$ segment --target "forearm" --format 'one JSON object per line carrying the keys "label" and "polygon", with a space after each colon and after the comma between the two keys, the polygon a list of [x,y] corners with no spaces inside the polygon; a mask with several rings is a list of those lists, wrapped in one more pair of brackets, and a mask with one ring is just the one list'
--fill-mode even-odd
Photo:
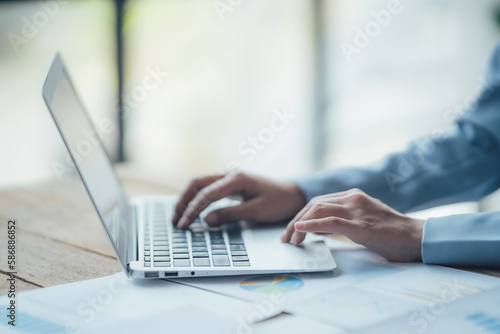
{"label": "forearm", "polygon": [[476,200],[488,194],[500,186],[500,155],[498,142],[490,132],[482,127],[466,121],[458,122],[454,132],[447,136],[437,139],[427,139],[415,142],[405,152],[391,155],[381,162],[364,168],[343,168],[296,178],[294,180],[308,200],[315,196],[358,188],[401,212],[406,212],[456,202]]}

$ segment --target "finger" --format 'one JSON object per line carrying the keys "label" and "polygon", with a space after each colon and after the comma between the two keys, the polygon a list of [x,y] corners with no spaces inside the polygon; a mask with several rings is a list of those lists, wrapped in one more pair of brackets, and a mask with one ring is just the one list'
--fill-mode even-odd
{"label": "finger", "polygon": [[297,231],[295,230],[293,233],[291,240],[292,243],[297,246],[304,241],[306,237],[306,233]]}
{"label": "finger", "polygon": [[219,175],[208,176],[194,179],[193,179],[188,186],[183,192],[180,196],[179,201],[177,202],[172,220],[173,223],[177,223],[188,206],[189,202],[193,199],[200,190],[210,184],[225,176],[221,174]]}
{"label": "finger", "polygon": [[331,234],[335,233],[344,235],[348,237],[356,231],[358,226],[350,220],[338,217],[328,217],[324,218],[307,220],[300,221],[295,224],[295,229],[300,232],[325,233]]}
{"label": "finger", "polygon": [[297,230],[295,227],[296,224],[302,221],[307,221],[313,219],[323,218],[329,216],[335,215],[339,211],[345,211],[343,207],[336,204],[324,203],[320,201],[328,199],[324,198],[314,203],[302,217],[299,221],[294,224],[293,229],[293,234],[291,238],[292,243],[297,246],[304,241],[306,237],[306,233]]}
{"label": "finger", "polygon": [[317,203],[322,203],[337,204],[341,205],[345,203],[345,200],[350,198],[354,196],[368,196],[362,190],[355,188],[345,191],[319,196],[314,198],[310,201]]}
{"label": "finger", "polygon": [[241,220],[254,220],[255,214],[258,209],[258,201],[254,199],[247,201],[242,203],[238,205],[225,208],[210,212],[205,218],[205,221],[210,225],[215,226],[233,222]]}
{"label": "finger", "polygon": [[326,196],[322,196],[313,203],[311,202],[288,224],[285,233],[282,237],[283,242],[291,242],[295,244],[300,244],[305,239],[305,235],[296,230],[295,225],[298,221],[317,219],[332,216],[336,216],[344,218],[350,218],[350,213],[343,205],[321,202],[327,200],[332,201],[332,199]]}
{"label": "finger", "polygon": [[189,204],[178,223],[178,227],[183,228],[188,227],[201,211],[208,207],[211,203],[227,196],[237,194],[244,190],[246,179],[240,174],[227,174],[227,175],[207,186],[197,193],[193,200]]}
{"label": "finger", "polygon": [[281,238],[281,241],[286,243],[291,241],[292,236],[293,236],[295,229],[294,224],[298,221],[305,215],[311,206],[312,204],[310,200],[302,210],[288,223],[284,233]]}

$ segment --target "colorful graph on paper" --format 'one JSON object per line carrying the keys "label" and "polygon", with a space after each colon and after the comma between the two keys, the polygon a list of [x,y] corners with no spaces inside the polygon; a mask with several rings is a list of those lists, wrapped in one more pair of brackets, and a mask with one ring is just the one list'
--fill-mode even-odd
{"label": "colorful graph on paper", "polygon": [[260,293],[286,293],[297,290],[303,287],[304,283],[301,279],[294,277],[283,275],[278,275],[274,276],[266,276],[262,277],[260,276],[252,277],[241,282],[240,287],[245,290]]}

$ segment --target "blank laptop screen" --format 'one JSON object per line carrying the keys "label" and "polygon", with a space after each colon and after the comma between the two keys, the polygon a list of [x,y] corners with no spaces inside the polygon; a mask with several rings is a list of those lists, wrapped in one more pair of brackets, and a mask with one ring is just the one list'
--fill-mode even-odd
{"label": "blank laptop screen", "polygon": [[103,120],[98,124],[105,125],[96,129],[80,100],[59,57],[56,57],[49,72],[43,91],[44,97],[64,141],[96,209],[115,248],[117,255],[125,269],[128,237],[130,227],[128,205],[121,186],[108,155],[101,141],[101,136],[112,135],[116,128],[110,120]]}

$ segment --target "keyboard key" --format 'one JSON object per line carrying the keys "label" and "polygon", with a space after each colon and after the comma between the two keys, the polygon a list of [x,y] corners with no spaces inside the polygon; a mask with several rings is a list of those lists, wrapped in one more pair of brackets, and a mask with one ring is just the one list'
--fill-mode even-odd
{"label": "keyboard key", "polygon": [[154,243],[155,247],[156,245],[161,246],[168,246],[169,244],[169,242],[167,241],[155,241]]}
{"label": "keyboard key", "polygon": [[188,244],[186,243],[174,243],[173,246],[174,249],[179,248],[187,248],[188,246]]}
{"label": "keyboard key", "polygon": [[188,259],[190,258],[189,254],[174,254],[173,257],[175,259]]}
{"label": "keyboard key", "polygon": [[173,253],[176,254],[185,254],[187,253],[188,255],[189,251],[188,248],[176,248],[178,249],[173,249]]}
{"label": "keyboard key", "polygon": [[192,242],[192,246],[195,247],[206,247],[206,242]]}
{"label": "keyboard key", "polygon": [[210,266],[210,262],[209,258],[194,258],[193,261],[194,266]]}
{"label": "keyboard key", "polygon": [[211,242],[213,244],[225,244],[225,243],[224,239],[212,239]]}
{"label": "keyboard key", "polygon": [[213,255],[212,258],[214,267],[215,266],[230,266],[230,264],[229,257],[226,255]]}
{"label": "keyboard key", "polygon": [[144,264],[145,267],[150,267],[151,265],[151,263],[149,262],[147,262],[145,263]]}
{"label": "keyboard key", "polygon": [[151,254],[151,252],[149,251],[145,251],[144,254],[146,256],[150,256]]}
{"label": "keyboard key", "polygon": [[212,244],[211,247],[211,249],[216,250],[214,249],[222,250],[226,250],[226,246],[224,245],[214,244],[216,245]]}
{"label": "keyboard key", "polygon": [[170,257],[165,256],[161,256],[157,257],[156,256],[153,258],[154,262],[166,262],[170,261]]}
{"label": "keyboard key", "polygon": [[153,228],[154,233],[153,231],[152,235],[168,235],[168,231],[165,227],[161,226],[156,226],[156,224]]}
{"label": "keyboard key", "polygon": [[230,245],[230,249],[233,251],[234,250],[245,250],[245,246],[243,245],[239,245],[239,244],[237,245]]}
{"label": "keyboard key", "polygon": [[154,265],[154,267],[170,267],[171,265],[171,263],[169,262],[155,262]]}
{"label": "keyboard key", "polygon": [[198,258],[209,257],[209,253],[207,252],[193,252],[193,258]]}
{"label": "keyboard key", "polygon": [[168,251],[154,251],[154,256],[170,256],[170,252]]}
{"label": "keyboard key", "polygon": [[233,262],[238,261],[247,261],[249,260],[248,256],[233,256],[232,258]]}
{"label": "keyboard key", "polygon": [[237,267],[242,266],[250,266],[250,262],[246,261],[239,261],[237,262],[233,262],[233,266]]}
{"label": "keyboard key", "polygon": [[153,251],[168,251],[170,250],[169,246],[162,246],[164,245],[157,246],[155,245],[153,249],[155,250]]}
{"label": "keyboard key", "polygon": [[192,251],[195,252],[206,252],[208,251],[207,247],[192,247]]}
{"label": "keyboard key", "polygon": [[228,254],[227,250],[212,250],[212,254],[215,255],[226,255]]}
{"label": "keyboard key", "polygon": [[186,259],[181,259],[177,260],[173,260],[175,261],[173,262],[175,267],[190,267],[190,260]]}
{"label": "keyboard key", "polygon": [[231,245],[235,245],[239,244],[243,245],[244,243],[243,239],[229,239],[230,246]]}
{"label": "keyboard key", "polygon": [[149,256],[145,256],[144,259],[145,262],[150,262],[151,261],[151,257]]}
{"label": "keyboard key", "polygon": [[245,251],[231,251],[231,255],[234,256],[246,256],[247,254],[247,252]]}

